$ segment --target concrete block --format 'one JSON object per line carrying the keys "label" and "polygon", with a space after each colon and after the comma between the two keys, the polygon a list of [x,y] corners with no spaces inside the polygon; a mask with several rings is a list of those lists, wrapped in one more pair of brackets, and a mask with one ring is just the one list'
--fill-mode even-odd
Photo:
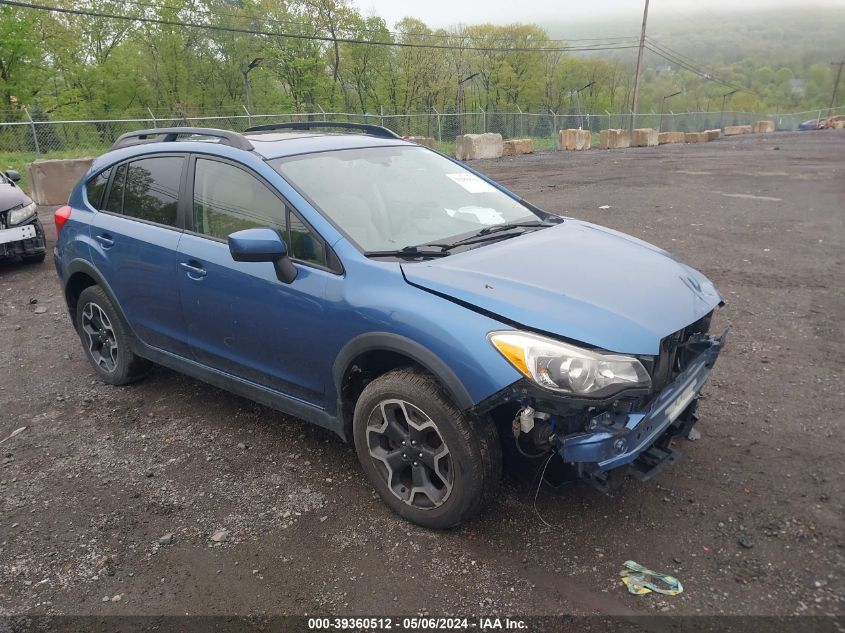
{"label": "concrete block", "polygon": [[467,134],[456,137],[456,158],[459,160],[467,160],[491,158],[498,158],[502,156],[503,150],[503,143],[502,136],[497,133],[486,133],[484,134]]}
{"label": "concrete block", "polygon": [[658,146],[658,131],[652,128],[638,128],[633,131],[633,136],[631,140],[631,147],[643,147]]}
{"label": "concrete block", "polygon": [[574,129],[567,129],[565,130],[560,130],[557,145],[557,150],[576,150],[578,151],[590,149],[592,141],[592,134],[590,130]]}
{"label": "concrete block", "polygon": [[410,136],[406,140],[434,149],[435,147],[435,140],[433,137],[417,136]]}
{"label": "concrete block", "polygon": [[708,138],[707,132],[696,132],[692,133],[685,133],[685,143],[696,143],[707,142]]}
{"label": "concrete block", "polygon": [[532,139],[514,139],[503,141],[503,156],[513,156],[534,153],[534,145]]}
{"label": "concrete block", "polygon": [[685,134],[682,132],[660,132],[658,135],[658,144],[660,145],[664,144],[685,143]]}
{"label": "concrete block", "polygon": [[724,129],[724,136],[729,136],[745,134],[749,134],[753,132],[753,129],[751,125],[737,125],[733,126],[726,126]]}
{"label": "concrete block", "polygon": [[628,130],[617,129],[600,130],[600,147],[603,149],[618,149],[631,147],[631,139]]}
{"label": "concrete block", "polygon": [[37,160],[31,163],[27,167],[32,199],[39,205],[59,205],[66,204],[72,190],[89,168],[94,158],[81,158],[79,159],[49,160]]}
{"label": "concrete block", "polygon": [[754,123],[753,130],[754,134],[760,134],[771,133],[775,131],[774,124],[771,120],[762,120]]}
{"label": "concrete block", "polygon": [[704,132],[707,136],[707,141],[713,141],[721,138],[722,134],[722,129],[711,129]]}

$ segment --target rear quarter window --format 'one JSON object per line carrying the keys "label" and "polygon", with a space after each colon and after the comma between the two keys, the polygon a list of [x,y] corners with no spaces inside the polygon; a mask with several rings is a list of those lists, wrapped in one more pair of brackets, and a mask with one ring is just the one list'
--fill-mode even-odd
{"label": "rear quarter window", "polygon": [[103,202],[103,198],[109,178],[111,172],[111,168],[109,168],[89,180],[86,186],[86,195],[89,205],[95,209],[100,209]]}

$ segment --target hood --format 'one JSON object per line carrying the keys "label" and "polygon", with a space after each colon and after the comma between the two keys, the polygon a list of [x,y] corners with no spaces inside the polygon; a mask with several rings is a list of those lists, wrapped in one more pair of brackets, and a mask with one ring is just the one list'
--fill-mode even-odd
{"label": "hood", "polygon": [[10,209],[15,208],[29,204],[31,200],[21,189],[16,186],[6,182],[0,176],[0,213],[4,212]]}
{"label": "hood", "polygon": [[721,297],[707,278],[665,251],[622,233],[584,222],[568,219],[562,224],[439,259],[401,265],[405,278],[411,284],[473,306],[530,329],[545,332],[617,353],[657,355],[661,339],[700,319],[721,302]]}

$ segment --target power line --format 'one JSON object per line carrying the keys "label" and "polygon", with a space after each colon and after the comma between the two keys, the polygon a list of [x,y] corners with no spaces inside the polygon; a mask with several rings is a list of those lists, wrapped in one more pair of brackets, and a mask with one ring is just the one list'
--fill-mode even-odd
{"label": "power line", "polygon": [[406,48],[477,51],[482,52],[524,52],[529,53],[552,52],[579,52],[632,49],[637,47],[625,45],[568,47],[553,48],[549,47],[459,47],[448,45],[405,42],[388,42],[347,38],[336,38],[314,35],[308,35],[242,28],[140,16],[126,16],[91,10],[67,8],[10,0],[0,0],[0,5],[4,5],[65,14],[104,18],[169,26],[193,28],[214,31],[295,39],[311,41],[332,42]]}
{"label": "power line", "polygon": [[739,86],[726,81],[715,76],[706,70],[687,62],[673,54],[666,52],[665,48],[655,44],[652,39],[646,46],[649,51],[670,62],[693,73],[706,80],[714,82],[737,91],[742,91],[757,95],[757,93],[750,89]]}

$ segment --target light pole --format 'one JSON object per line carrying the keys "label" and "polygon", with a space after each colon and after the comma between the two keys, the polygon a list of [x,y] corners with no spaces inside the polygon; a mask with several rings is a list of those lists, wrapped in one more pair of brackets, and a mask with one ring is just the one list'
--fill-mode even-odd
{"label": "light pole", "polygon": [[723,94],[722,99],[722,106],[720,116],[720,128],[724,128],[723,122],[726,103],[726,98],[740,91],[737,89],[733,90],[733,91]]}
{"label": "light pole", "polygon": [[249,64],[246,69],[242,71],[247,111],[248,113],[248,121],[250,128],[252,125],[252,115],[253,109],[251,88],[248,76],[249,72],[261,64],[264,58],[254,58]]}
{"label": "light pole", "polygon": [[476,72],[462,79],[459,79],[457,84],[458,86],[457,112],[455,113],[458,118],[458,135],[462,135],[464,127],[463,122],[464,96],[464,89],[462,85],[478,76],[481,72]]}
{"label": "light pole", "polygon": [[660,114],[658,128],[658,132],[660,132],[662,128],[662,121],[664,113],[665,105],[665,101],[668,99],[681,94],[682,91],[678,91],[671,94],[662,97]]}

